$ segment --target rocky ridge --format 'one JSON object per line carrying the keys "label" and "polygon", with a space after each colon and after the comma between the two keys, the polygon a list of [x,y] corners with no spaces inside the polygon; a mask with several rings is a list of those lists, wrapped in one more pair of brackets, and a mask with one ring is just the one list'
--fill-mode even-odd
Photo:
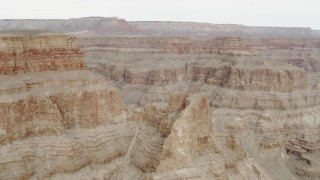
{"label": "rocky ridge", "polygon": [[207,23],[185,22],[163,21],[128,21],[115,17],[86,17],[82,18],[60,19],[4,19],[0,20],[0,30],[25,29],[42,29],[73,34],[79,36],[90,36],[113,35],[133,35],[172,36],[180,36],[185,35],[198,37],[227,36],[254,37],[319,37],[319,34],[317,30],[313,30],[309,28],[295,27],[290,28],[280,27],[259,27],[230,24],[215,24]]}

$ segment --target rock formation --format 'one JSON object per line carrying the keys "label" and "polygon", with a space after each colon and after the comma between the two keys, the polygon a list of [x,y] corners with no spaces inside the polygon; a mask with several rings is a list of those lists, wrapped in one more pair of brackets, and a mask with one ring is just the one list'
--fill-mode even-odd
{"label": "rock formation", "polygon": [[[215,30],[226,26],[205,24],[156,22],[127,22],[118,19],[88,18],[88,25],[93,29],[81,35],[98,35],[92,31],[119,33],[118,29],[122,28],[131,33],[152,34],[156,26],[161,33],[170,25],[171,31],[193,37],[127,36],[78,37],[45,31],[26,30],[22,31],[0,31],[0,179],[222,179],[295,179],[312,180],[319,179],[320,131],[319,65],[320,49],[318,38],[311,38],[310,29],[290,29],[291,36],[285,37],[270,37],[288,30],[279,28],[255,28],[241,27],[239,37],[206,37],[193,34],[209,28],[207,33],[214,35]],[[55,28],[64,24],[67,32],[84,30],[78,28],[83,19],[51,20],[41,25],[42,29]],[[7,25],[2,27],[14,27],[19,28],[24,20],[0,21]],[[30,20],[30,28],[39,26],[40,20]],[[240,27],[230,25],[229,33],[234,35],[233,30]],[[247,34],[256,34],[251,37],[243,37]],[[302,36],[289,37],[298,34]]]}
{"label": "rock formation", "polygon": [[[0,106],[0,146],[0,179],[43,179],[61,173],[68,173],[75,172],[91,164],[105,164],[126,153],[134,133],[134,127],[132,123],[126,121],[126,109],[118,92],[110,83],[105,82],[104,78],[85,70],[83,53],[76,47],[75,37],[62,35],[40,33],[31,35],[18,35],[20,34],[2,36],[0,41],[2,45],[1,54],[16,54],[16,56],[2,57],[0,62],[4,64],[1,69]],[[38,53],[26,56],[20,55],[30,51]]]}
{"label": "rock formation", "polygon": [[3,32],[3,36],[1,36],[0,59],[0,73],[2,74],[13,75],[22,73],[33,72],[38,72],[48,70],[71,70],[84,69],[85,67],[82,51],[75,46],[75,37],[66,36],[61,34],[47,34],[42,32],[43,35],[39,34],[35,35],[29,34],[27,30],[24,35],[22,31],[20,36],[12,36],[9,34]]}
{"label": "rock formation", "polygon": [[[177,179],[181,178],[218,179],[319,179],[317,159],[319,151],[318,134],[319,120],[319,83],[318,62],[319,52],[318,39],[274,38],[216,38],[204,40],[195,38],[181,37],[101,37],[99,38],[79,38],[80,46],[86,52],[87,62],[89,69],[103,75],[114,82],[123,96],[129,111],[151,112],[142,108],[145,104],[151,104],[156,108],[164,108],[169,101],[172,93],[196,94],[200,92],[206,95],[190,99],[205,99],[207,106],[211,108],[212,125],[207,121],[202,121],[206,113],[196,109],[199,105],[195,105],[194,113],[186,112],[192,109],[189,99],[183,104],[188,104],[174,121],[169,135],[163,140],[163,149],[156,152],[163,152],[159,164],[151,177],[155,179]],[[197,136],[198,131],[205,133],[206,131],[202,124],[213,129],[208,139],[208,149],[204,148],[199,152],[191,148],[201,147],[198,142],[207,142],[206,138],[193,139],[193,135]],[[149,123],[153,119],[162,120],[163,114],[144,117]],[[182,129],[183,135],[178,137],[178,129]],[[191,124],[198,122],[196,126]],[[202,115],[196,114],[200,111]]]}

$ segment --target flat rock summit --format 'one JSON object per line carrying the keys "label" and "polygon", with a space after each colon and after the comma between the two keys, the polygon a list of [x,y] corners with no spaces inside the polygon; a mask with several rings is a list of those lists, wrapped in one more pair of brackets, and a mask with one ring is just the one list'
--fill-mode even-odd
{"label": "flat rock summit", "polygon": [[117,18],[89,17],[74,19],[34,20],[27,19],[15,20],[0,20],[0,179],[62,179],[165,180],[191,179],[244,180],[320,180],[320,32],[309,28],[258,27],[236,25],[183,22],[133,22]]}
{"label": "flat rock summit", "polygon": [[186,22],[164,21],[128,21],[115,17],[111,17],[107,18],[103,17],[85,17],[83,18],[61,19],[0,19],[0,30],[22,30],[29,29],[33,30],[36,29],[54,31],[75,34],[79,36],[89,36],[112,35],[144,35],[159,36],[163,35],[168,36],[202,36],[206,37],[215,36],[237,36],[250,37],[254,36],[263,37],[276,37],[280,36],[287,37],[320,37],[320,31],[309,28],[297,27],[267,27],[249,26],[233,24],[214,24],[208,23]]}

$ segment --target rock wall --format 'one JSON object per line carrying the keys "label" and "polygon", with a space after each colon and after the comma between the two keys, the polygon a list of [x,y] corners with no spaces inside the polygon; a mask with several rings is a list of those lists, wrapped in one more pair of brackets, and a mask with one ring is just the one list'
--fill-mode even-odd
{"label": "rock wall", "polygon": [[82,51],[76,46],[76,41],[75,37],[58,34],[45,35],[37,34],[39,35],[27,34],[23,35],[13,36],[8,35],[0,37],[0,73],[10,75],[23,73],[30,72],[38,72],[48,70],[76,70],[85,69],[84,55]]}
{"label": "rock wall", "polygon": [[106,76],[111,80],[133,84],[155,85],[159,85],[161,86],[175,83],[183,81],[187,81],[202,82],[213,85],[230,88],[249,91],[269,91],[290,92],[296,90],[301,90],[309,88],[307,83],[308,75],[301,69],[297,69],[279,70],[266,67],[262,67],[254,69],[243,67],[239,67],[227,65],[223,65],[219,67],[211,66],[203,66],[197,63],[192,63],[188,64],[186,63],[180,67],[164,69],[157,69],[144,72],[133,72],[129,68],[113,65],[104,65],[94,68],[95,71]]}
{"label": "rock wall", "polygon": [[[216,38],[209,40],[195,40],[190,38],[176,37],[103,37],[99,38],[81,38],[79,42],[86,53],[88,65],[92,70],[105,76],[111,80],[133,84],[156,85],[162,86],[184,81],[199,81],[214,85],[241,90],[258,91],[269,91],[290,92],[296,90],[308,89],[308,76],[306,67],[312,64],[310,71],[317,71],[317,60],[311,61],[306,65],[300,65],[289,59],[278,60],[274,60],[266,53],[274,48],[276,49],[283,44],[283,49],[292,48],[306,48],[308,43],[312,49],[311,41],[301,42],[303,41],[280,38],[278,39],[249,39],[226,37]],[[265,60],[270,57],[270,62]]]}
{"label": "rock wall", "polygon": [[135,51],[149,53],[168,53],[189,54],[187,53],[196,54],[205,54],[203,53],[212,54],[249,54],[256,53],[249,47],[250,43],[242,40],[244,39],[233,37],[222,37],[216,38],[209,40],[195,40],[189,37],[180,37],[182,36],[174,37],[158,37],[150,36],[142,37],[120,36],[106,36],[102,37],[83,37],[79,38],[79,42],[81,48],[86,48],[94,50],[104,50],[110,52],[126,52]]}
{"label": "rock wall", "polygon": [[[1,56],[0,62],[2,66],[0,78],[0,153],[0,179],[44,179],[70,173],[75,173],[90,166],[102,166],[124,156],[127,151],[134,134],[135,127],[133,122],[127,122],[126,108],[118,91],[111,83],[106,82],[102,76],[90,72],[85,69],[83,53],[77,47],[74,37],[63,35],[46,35],[32,34],[23,36],[11,35],[1,36],[1,54],[16,54],[16,56]],[[37,52],[24,57],[26,52]]]}

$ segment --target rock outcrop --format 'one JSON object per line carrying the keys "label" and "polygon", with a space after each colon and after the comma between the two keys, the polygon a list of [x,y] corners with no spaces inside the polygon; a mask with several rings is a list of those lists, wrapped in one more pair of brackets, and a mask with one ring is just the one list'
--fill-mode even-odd
{"label": "rock outcrop", "polygon": [[[107,77],[111,80],[133,84],[156,85],[162,86],[183,81],[198,81],[229,88],[252,91],[269,91],[290,92],[294,90],[302,90],[308,87],[308,76],[300,66],[290,61],[277,62],[280,67],[274,64],[262,61],[262,58],[256,58],[259,54],[263,56],[264,50],[261,50],[261,46],[268,47],[268,41],[262,40],[255,43],[251,40],[238,38],[215,38],[207,41],[193,40],[189,38],[137,37],[105,37],[101,38],[81,38],[80,41],[81,46],[86,52],[89,67],[93,70]],[[299,42],[293,43],[286,46],[290,46],[300,47]],[[312,69],[317,70],[316,61],[315,61]],[[104,57],[108,58],[107,61],[103,60]],[[279,43],[283,43],[283,41],[275,41]]]}
{"label": "rock outcrop", "polygon": [[78,70],[85,69],[84,55],[76,45],[75,42],[75,37],[52,33],[40,32],[35,35],[31,34],[32,31],[18,31],[19,35],[13,36],[9,34],[11,32],[0,32],[0,36],[2,34],[0,41],[0,73],[3,74],[11,75],[30,72],[38,72],[48,70]]}
{"label": "rock outcrop", "polygon": [[[126,108],[118,91],[113,85],[105,81],[103,77],[86,70],[83,53],[76,47],[75,37],[63,35],[46,35],[42,34],[22,35],[1,35],[1,48],[2,54],[11,53],[17,56],[5,56],[0,59],[2,66],[0,76],[1,81],[0,86],[0,163],[0,179],[43,179],[58,174],[76,172],[89,165],[103,165],[122,156],[127,152],[131,140],[134,134],[134,123],[126,121]],[[35,52],[26,57],[20,54],[31,51]]]}

